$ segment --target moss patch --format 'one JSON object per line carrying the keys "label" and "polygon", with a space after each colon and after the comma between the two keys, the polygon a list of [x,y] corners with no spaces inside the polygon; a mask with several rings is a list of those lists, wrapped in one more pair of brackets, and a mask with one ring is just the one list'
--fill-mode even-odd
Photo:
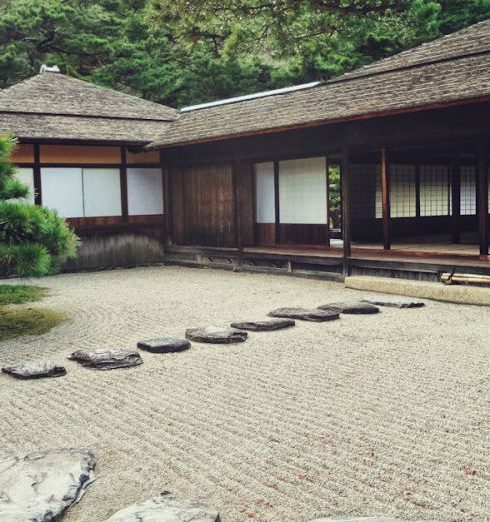
{"label": "moss patch", "polygon": [[46,295],[47,289],[35,286],[19,285],[0,285],[0,305],[15,304],[20,304],[39,300]]}
{"label": "moss patch", "polygon": [[27,335],[39,335],[47,332],[67,319],[67,315],[65,313],[53,310],[38,308],[32,308],[0,307],[0,341]]}

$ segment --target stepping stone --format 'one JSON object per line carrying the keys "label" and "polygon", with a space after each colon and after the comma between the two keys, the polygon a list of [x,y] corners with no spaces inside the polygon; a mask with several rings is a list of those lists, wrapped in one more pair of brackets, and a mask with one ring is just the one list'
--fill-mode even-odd
{"label": "stepping stone", "polygon": [[424,302],[403,297],[393,296],[394,297],[376,296],[366,298],[362,299],[362,302],[369,303],[374,305],[398,308],[419,308],[425,306]]}
{"label": "stepping stone", "polygon": [[251,321],[237,322],[231,323],[231,327],[243,330],[258,331],[272,331],[276,330],[283,329],[295,326],[295,321],[290,319],[269,319],[271,320],[257,321]]}
{"label": "stepping stone", "polygon": [[288,318],[316,322],[322,322],[339,319],[339,313],[334,310],[306,309],[300,308],[280,308],[270,312],[268,315],[272,317]]}
{"label": "stepping stone", "polygon": [[72,505],[80,500],[84,493],[87,486],[95,480],[94,471],[96,460],[93,454],[89,451],[80,449],[67,448],[57,450],[24,454],[0,460],[0,520],[15,522],[35,521],[36,522],[61,520],[64,512]]}
{"label": "stepping stone", "polygon": [[137,347],[152,353],[167,353],[178,352],[186,350],[190,348],[191,344],[188,340],[184,339],[180,339],[167,337],[158,338],[145,341],[141,341],[137,343]]}
{"label": "stepping stone", "polygon": [[200,328],[187,329],[185,333],[186,338],[192,341],[204,343],[227,344],[242,342],[246,341],[248,336],[247,332],[242,331],[230,328],[212,327],[204,327]]}
{"label": "stepping stone", "polygon": [[171,496],[161,496],[128,507],[118,512],[105,521],[108,522],[191,522],[220,522],[219,511],[202,504],[194,501],[184,500]]}
{"label": "stepping stone", "polygon": [[15,365],[2,368],[2,372],[10,375],[18,379],[37,379],[42,378],[57,377],[66,375],[66,370],[63,366],[47,361],[36,361],[32,362],[22,363]]}
{"label": "stepping stone", "polygon": [[137,366],[144,363],[138,351],[124,351],[98,350],[91,352],[80,350],[71,354],[68,359],[77,361],[85,367],[93,369],[103,370],[107,370],[119,368],[125,368]]}
{"label": "stepping stone", "polygon": [[375,314],[380,312],[379,308],[372,304],[361,302],[354,302],[350,303],[346,302],[340,302],[321,306],[317,307],[320,309],[327,310],[334,310],[340,313],[347,314]]}

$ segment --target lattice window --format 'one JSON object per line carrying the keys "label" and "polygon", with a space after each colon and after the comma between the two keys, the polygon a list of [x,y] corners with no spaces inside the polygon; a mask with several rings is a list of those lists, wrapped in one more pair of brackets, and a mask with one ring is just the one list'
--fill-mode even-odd
{"label": "lattice window", "polygon": [[372,164],[350,164],[349,169],[350,178],[351,210],[352,218],[358,219],[367,218],[373,218],[375,215],[375,192],[376,180],[380,170],[380,165]]}
{"label": "lattice window", "polygon": [[448,166],[440,165],[422,165],[420,168],[420,210],[421,216],[438,216],[449,215],[451,210],[450,196],[451,192],[450,177]]}
{"label": "lattice window", "polygon": [[460,169],[460,211],[461,215],[475,215],[477,206],[476,189],[476,170],[474,166],[461,166]]}
{"label": "lattice window", "polygon": [[[390,203],[391,217],[416,217],[416,171],[414,165],[392,164],[389,166],[390,186]],[[381,171],[376,177],[376,218],[382,218],[382,198]]]}

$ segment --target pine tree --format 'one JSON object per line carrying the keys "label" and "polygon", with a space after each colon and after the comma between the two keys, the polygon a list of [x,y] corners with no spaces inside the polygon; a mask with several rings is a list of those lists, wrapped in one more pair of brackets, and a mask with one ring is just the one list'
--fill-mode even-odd
{"label": "pine tree", "polygon": [[41,276],[57,272],[65,260],[75,255],[78,239],[74,232],[67,226],[66,222],[53,211],[28,203],[25,199],[29,194],[29,188],[15,178],[15,169],[10,160],[11,154],[16,141],[8,135],[0,135],[0,275]]}

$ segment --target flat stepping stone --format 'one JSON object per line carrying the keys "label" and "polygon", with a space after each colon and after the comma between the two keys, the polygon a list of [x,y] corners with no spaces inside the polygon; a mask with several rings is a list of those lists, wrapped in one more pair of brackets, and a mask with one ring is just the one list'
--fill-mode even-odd
{"label": "flat stepping stone", "polygon": [[212,327],[203,327],[201,328],[197,328],[187,329],[185,333],[186,338],[192,341],[203,343],[224,344],[238,343],[246,341],[248,336],[247,332],[242,331],[230,328]]}
{"label": "flat stepping stone", "polygon": [[141,341],[137,343],[137,347],[152,353],[169,353],[185,351],[191,347],[191,343],[185,339],[181,339],[166,337],[161,338],[157,338],[145,341]]}
{"label": "flat stepping stone", "polygon": [[83,366],[88,368],[100,370],[108,370],[120,368],[125,368],[137,366],[143,364],[143,361],[138,351],[97,350],[90,352],[79,350],[71,354],[68,359],[77,361]]}
{"label": "flat stepping stone", "polygon": [[191,522],[220,522],[219,512],[216,510],[201,503],[177,498],[172,496],[162,496],[153,498],[148,500],[128,507],[118,512],[105,521],[108,522]]}
{"label": "flat stepping stone", "polygon": [[66,369],[62,366],[52,362],[46,361],[34,361],[32,362],[22,363],[2,368],[2,372],[6,373],[17,379],[35,379],[57,377],[66,375]]}
{"label": "flat stepping stone", "polygon": [[339,312],[332,310],[311,309],[295,308],[280,308],[270,312],[268,315],[272,317],[288,318],[316,322],[324,322],[339,319]]}
{"label": "flat stepping stone", "polygon": [[379,313],[379,308],[372,304],[361,302],[340,302],[338,303],[333,303],[326,305],[319,306],[319,309],[328,310],[334,310],[340,313],[345,314],[360,314],[358,315],[366,314],[366,315]]}
{"label": "flat stepping stone", "polygon": [[94,473],[96,462],[94,455],[89,450],[67,448],[52,451],[40,452],[19,455],[0,460],[0,520],[15,522],[37,521],[35,522],[61,520],[64,512],[72,505],[80,500],[87,486],[95,480]]}
{"label": "flat stepping stone", "polygon": [[401,309],[406,308],[418,308],[426,306],[424,302],[403,297],[393,296],[395,297],[374,296],[362,299],[362,302],[380,306],[392,307]]}
{"label": "flat stepping stone", "polygon": [[295,326],[295,321],[291,319],[269,319],[271,320],[255,321],[251,321],[237,322],[231,323],[231,328],[236,328],[241,330],[260,331],[271,331],[283,329],[288,328]]}

